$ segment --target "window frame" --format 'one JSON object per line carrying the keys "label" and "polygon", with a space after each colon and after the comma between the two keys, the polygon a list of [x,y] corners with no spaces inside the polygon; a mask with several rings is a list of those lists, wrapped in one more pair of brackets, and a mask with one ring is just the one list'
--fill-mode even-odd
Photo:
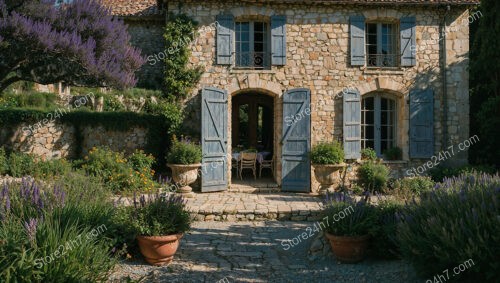
{"label": "window frame", "polygon": [[[381,149],[382,139],[382,114],[381,103],[382,99],[386,99],[393,102],[394,106],[392,111],[393,115],[392,132],[392,139],[383,139],[387,141],[392,140],[392,144],[388,146],[387,149],[398,146],[398,108],[399,110],[398,103],[399,105],[398,99],[391,95],[384,93],[375,93],[366,95],[361,98],[361,147],[362,149],[366,148],[366,141],[372,139],[366,139],[366,129],[365,131],[367,125],[373,126],[373,148],[379,157],[383,156],[383,150]],[[366,110],[364,106],[364,101],[369,98],[373,98],[373,110]],[[373,111],[373,124],[366,124],[365,121],[366,121],[365,114],[368,111]],[[387,126],[386,124],[383,125]]]}
{"label": "window frame", "polygon": [[[400,60],[402,55],[400,51],[400,27],[398,21],[393,21],[387,20],[383,21],[377,20],[372,21],[365,21],[365,42],[366,64],[367,68],[397,68],[401,66]],[[393,64],[384,65],[382,56],[383,55],[383,25],[389,25],[393,27],[392,36],[393,45],[391,47],[393,54],[388,54],[390,61],[392,55]],[[376,25],[376,44],[370,44],[369,42],[369,25]],[[377,50],[378,51],[374,54],[369,53],[369,45],[375,45]],[[376,56],[376,64],[370,64],[371,56]]]}
{"label": "window frame", "polygon": [[[265,20],[259,19],[248,19],[244,18],[242,19],[238,19],[234,21],[234,54],[235,58],[234,63],[234,68],[237,69],[266,70],[270,70],[272,65],[271,62],[271,27],[270,22]],[[249,36],[248,41],[249,47],[249,51],[246,51],[250,54],[254,54],[256,52],[263,53],[263,61],[262,65],[257,65],[252,62],[247,65],[238,64],[239,53],[243,52],[238,50],[240,45],[242,41],[238,41],[239,37],[238,35],[241,31],[237,29],[238,24],[242,23],[249,23],[249,30],[248,28]],[[264,28],[263,34],[264,32],[262,43],[263,47],[263,51],[255,51],[255,32],[255,23],[262,23]]]}

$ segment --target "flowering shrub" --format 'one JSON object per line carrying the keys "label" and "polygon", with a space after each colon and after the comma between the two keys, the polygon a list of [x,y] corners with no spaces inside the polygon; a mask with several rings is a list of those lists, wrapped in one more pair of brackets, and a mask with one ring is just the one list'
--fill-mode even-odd
{"label": "flowering shrub", "polygon": [[[112,204],[106,201],[107,197],[100,188],[99,183],[94,183],[91,178],[78,179],[70,176],[75,182],[67,190],[66,186],[57,185],[52,188],[44,187],[37,183],[28,181],[24,179],[21,184],[15,185],[3,184],[0,191],[0,246],[0,281],[5,282],[93,282],[105,280],[107,274],[113,267],[116,262],[116,257],[111,255],[111,249],[116,242],[108,231],[125,230],[125,226],[118,227],[118,223],[113,220],[114,209]],[[98,226],[100,233],[95,233]]]}
{"label": "flowering shrub", "polygon": [[163,195],[157,194],[146,199],[144,195],[140,196],[139,201],[134,194],[134,206],[130,208],[131,217],[134,227],[139,235],[148,236],[160,236],[169,235],[187,232],[190,228],[190,215],[185,206],[185,202],[181,196],[171,195]]}
{"label": "flowering shrub", "polygon": [[500,264],[497,257],[500,253],[500,217],[500,175],[491,176],[491,175],[475,173],[471,175],[462,175],[456,178],[446,179],[441,183],[436,185],[436,189],[422,197],[419,203],[415,203],[404,212],[401,223],[398,228],[398,240],[403,257],[412,263],[418,272],[425,276],[431,277],[435,274],[440,274],[444,270],[452,268],[471,258],[476,264],[459,275],[472,276],[475,281],[488,282],[499,276]]}
{"label": "flowering shrub", "polygon": [[179,141],[174,135],[171,148],[167,156],[167,162],[170,164],[180,164],[184,165],[200,163],[202,158],[202,151],[199,145],[192,142],[188,139],[182,138]]}
{"label": "flowering shrub", "polygon": [[124,154],[120,152],[115,152],[105,148],[93,148],[85,158],[82,164],[82,168],[88,173],[95,176],[99,176],[104,182],[106,187],[115,192],[123,192],[140,190],[143,191],[151,191],[156,187],[156,183],[152,180],[155,172],[151,168],[154,162],[154,158],[150,155],[148,155],[141,151],[134,152],[130,157],[126,158]]}

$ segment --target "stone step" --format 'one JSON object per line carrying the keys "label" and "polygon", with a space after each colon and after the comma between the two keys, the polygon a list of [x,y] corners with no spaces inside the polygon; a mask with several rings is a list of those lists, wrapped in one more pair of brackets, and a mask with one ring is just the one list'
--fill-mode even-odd
{"label": "stone step", "polygon": [[256,211],[243,211],[241,212],[215,214],[217,213],[209,213],[191,212],[192,219],[195,221],[232,221],[230,222],[239,221],[265,221],[269,220],[284,221],[318,221],[321,219],[321,215],[320,211],[300,211],[277,213],[263,213]]}

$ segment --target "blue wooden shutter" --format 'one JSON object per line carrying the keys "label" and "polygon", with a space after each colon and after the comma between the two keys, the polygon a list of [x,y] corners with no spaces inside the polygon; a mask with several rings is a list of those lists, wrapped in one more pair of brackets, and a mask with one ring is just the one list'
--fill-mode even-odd
{"label": "blue wooden shutter", "polygon": [[[310,117],[310,89],[293,89],[286,92],[283,97],[283,124],[282,151],[282,190],[287,191],[306,192],[310,192],[310,175],[311,171],[309,155],[310,149],[311,122]],[[301,117],[296,119],[293,117]]]}
{"label": "blue wooden shutter", "polygon": [[227,95],[227,91],[214,88],[204,88],[202,91],[202,134],[202,150],[203,154],[201,174],[202,186],[202,192],[206,192],[226,190],[228,185],[227,178],[228,173],[227,168],[227,122],[228,118]]}
{"label": "blue wooden shutter", "polygon": [[286,65],[286,16],[281,16],[277,15],[271,17],[271,47],[272,51],[271,58],[272,65]]}
{"label": "blue wooden shutter", "polygon": [[401,66],[412,66],[416,65],[416,55],[413,50],[416,48],[416,21],[415,17],[404,17],[400,19],[400,30],[401,62]]}
{"label": "blue wooden shutter", "polygon": [[365,58],[365,18],[362,16],[350,16],[350,38],[351,60],[351,66],[364,66],[366,61]]}
{"label": "blue wooden shutter", "polygon": [[345,157],[347,159],[357,159],[361,157],[361,97],[360,92],[354,89],[350,89],[343,95],[343,134]]}
{"label": "blue wooden shutter", "polygon": [[231,65],[232,63],[233,42],[234,34],[234,17],[231,15],[218,15],[217,18],[217,64],[226,65]]}
{"label": "blue wooden shutter", "polygon": [[434,129],[433,125],[434,119],[434,95],[432,89],[427,89],[423,90],[411,90],[410,95],[410,157],[415,158],[430,158],[434,153]]}

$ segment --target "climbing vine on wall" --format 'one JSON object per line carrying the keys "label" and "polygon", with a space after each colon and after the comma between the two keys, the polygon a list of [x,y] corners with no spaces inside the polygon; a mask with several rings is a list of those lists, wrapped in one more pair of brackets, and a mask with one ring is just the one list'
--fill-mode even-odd
{"label": "climbing vine on wall", "polygon": [[179,100],[187,97],[190,91],[198,82],[202,74],[202,67],[198,66],[194,67],[188,66],[190,54],[189,44],[196,38],[197,26],[199,24],[185,14],[170,14],[166,25],[164,37],[166,41],[165,56],[165,92],[169,100]]}

